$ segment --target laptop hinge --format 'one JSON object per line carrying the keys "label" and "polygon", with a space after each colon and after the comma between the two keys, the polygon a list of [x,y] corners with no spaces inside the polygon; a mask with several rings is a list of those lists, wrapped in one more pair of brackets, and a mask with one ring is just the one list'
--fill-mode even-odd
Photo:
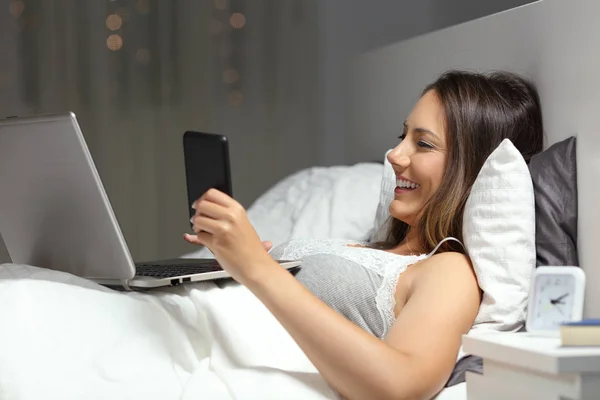
{"label": "laptop hinge", "polygon": [[129,280],[121,280],[121,285],[123,286],[124,290],[129,291],[133,291],[129,284]]}

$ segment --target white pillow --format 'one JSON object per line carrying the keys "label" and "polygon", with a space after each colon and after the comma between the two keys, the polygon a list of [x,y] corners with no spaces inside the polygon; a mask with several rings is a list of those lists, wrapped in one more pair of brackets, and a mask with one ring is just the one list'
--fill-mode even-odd
{"label": "white pillow", "polygon": [[[272,241],[275,246],[287,240],[298,237],[317,238],[336,238],[365,241],[372,235],[373,220],[378,204],[382,173],[382,165],[377,163],[359,163],[354,165],[306,168],[284,178],[259,197],[248,209],[248,217],[262,240]],[[200,248],[181,257],[212,257],[210,251],[205,248]]]}
{"label": "white pillow", "polygon": [[[463,216],[463,240],[483,293],[483,299],[472,331],[488,330],[505,331],[519,330],[524,324],[530,279],[535,266],[536,253],[535,248],[535,221],[534,192],[530,174],[524,159],[509,139],[505,139],[487,159],[477,177],[468,199]],[[389,205],[393,197],[393,191],[395,184],[395,174],[387,159],[386,152],[380,195],[380,202],[377,208],[374,231],[371,241],[384,240],[390,220]]]}
{"label": "white pillow", "polygon": [[396,176],[392,167],[387,158],[388,154],[393,150],[391,149],[385,153],[383,171],[379,196],[379,201],[376,212],[373,231],[373,234],[370,239],[372,243],[384,241],[387,239],[387,233],[392,222],[392,218],[389,212],[389,207],[394,197],[394,192],[396,185]]}
{"label": "white pillow", "polygon": [[505,139],[488,158],[479,173],[467,201],[463,218],[463,238],[469,256],[473,264],[483,296],[482,302],[472,330],[489,329],[503,331],[516,331],[524,325],[530,280],[536,264],[535,233],[535,211],[534,190],[528,167],[520,153],[509,140]]}

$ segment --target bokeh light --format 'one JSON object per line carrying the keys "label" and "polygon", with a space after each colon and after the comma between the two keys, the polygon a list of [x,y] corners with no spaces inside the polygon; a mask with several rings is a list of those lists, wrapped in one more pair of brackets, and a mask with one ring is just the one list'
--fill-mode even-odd
{"label": "bokeh light", "polygon": [[139,13],[144,15],[149,13],[150,11],[150,5],[148,0],[137,0],[136,3],[136,11]]}
{"label": "bokeh light", "polygon": [[113,51],[117,51],[121,49],[123,45],[123,40],[121,36],[117,34],[113,34],[108,37],[106,43],[109,50]]}
{"label": "bokeh light", "polygon": [[229,93],[228,98],[229,104],[233,105],[234,106],[239,106],[243,103],[244,97],[242,92],[237,90],[234,90]]}
{"label": "bokeh light", "polygon": [[116,31],[120,29],[122,25],[123,20],[122,19],[119,15],[115,14],[112,14],[107,17],[106,22],[106,26],[109,30],[114,31]]}
{"label": "bokeh light", "polygon": [[244,27],[246,23],[246,18],[243,14],[239,13],[233,13],[230,18],[230,24],[232,27],[236,29],[240,29]]}
{"label": "bokeh light", "polygon": [[25,9],[25,4],[21,1],[11,1],[10,5],[9,6],[9,11],[12,16],[16,18],[18,18],[21,16]]}
{"label": "bokeh light", "polygon": [[227,9],[229,1],[227,0],[214,0],[214,5],[216,9],[223,11]]}
{"label": "bokeh light", "polygon": [[233,68],[227,68],[227,69],[223,71],[222,76],[224,82],[228,84],[232,84],[238,81],[239,79],[239,74],[237,70]]}

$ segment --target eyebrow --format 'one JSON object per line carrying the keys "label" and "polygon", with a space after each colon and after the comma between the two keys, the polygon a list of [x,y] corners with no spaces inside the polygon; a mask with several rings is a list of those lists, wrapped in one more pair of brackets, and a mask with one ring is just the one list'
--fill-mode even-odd
{"label": "eyebrow", "polygon": [[[412,129],[422,134],[428,134],[433,136],[439,139],[439,136],[435,133],[432,131],[425,128],[417,127]],[[407,121],[404,121],[403,123],[404,127],[408,129],[408,126]]]}

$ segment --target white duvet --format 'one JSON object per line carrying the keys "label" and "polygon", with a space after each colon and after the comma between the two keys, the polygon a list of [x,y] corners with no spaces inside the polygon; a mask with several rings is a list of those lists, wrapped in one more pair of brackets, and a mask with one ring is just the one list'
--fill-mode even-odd
{"label": "white duvet", "polygon": [[[232,282],[221,286],[211,283],[194,284],[147,293],[116,292],[67,274],[22,265],[0,264],[0,399],[161,399],[261,399],[333,399],[337,397],[289,335],[263,305],[245,288]],[[437,399],[466,399],[464,384],[443,391]]]}
{"label": "white duvet", "polygon": [[1,265],[0,273],[0,399],[147,399],[327,399],[335,397],[314,367],[287,333],[262,304],[245,288],[234,283],[219,287],[213,283],[192,284],[149,294],[116,292],[66,274],[20,265]]}

